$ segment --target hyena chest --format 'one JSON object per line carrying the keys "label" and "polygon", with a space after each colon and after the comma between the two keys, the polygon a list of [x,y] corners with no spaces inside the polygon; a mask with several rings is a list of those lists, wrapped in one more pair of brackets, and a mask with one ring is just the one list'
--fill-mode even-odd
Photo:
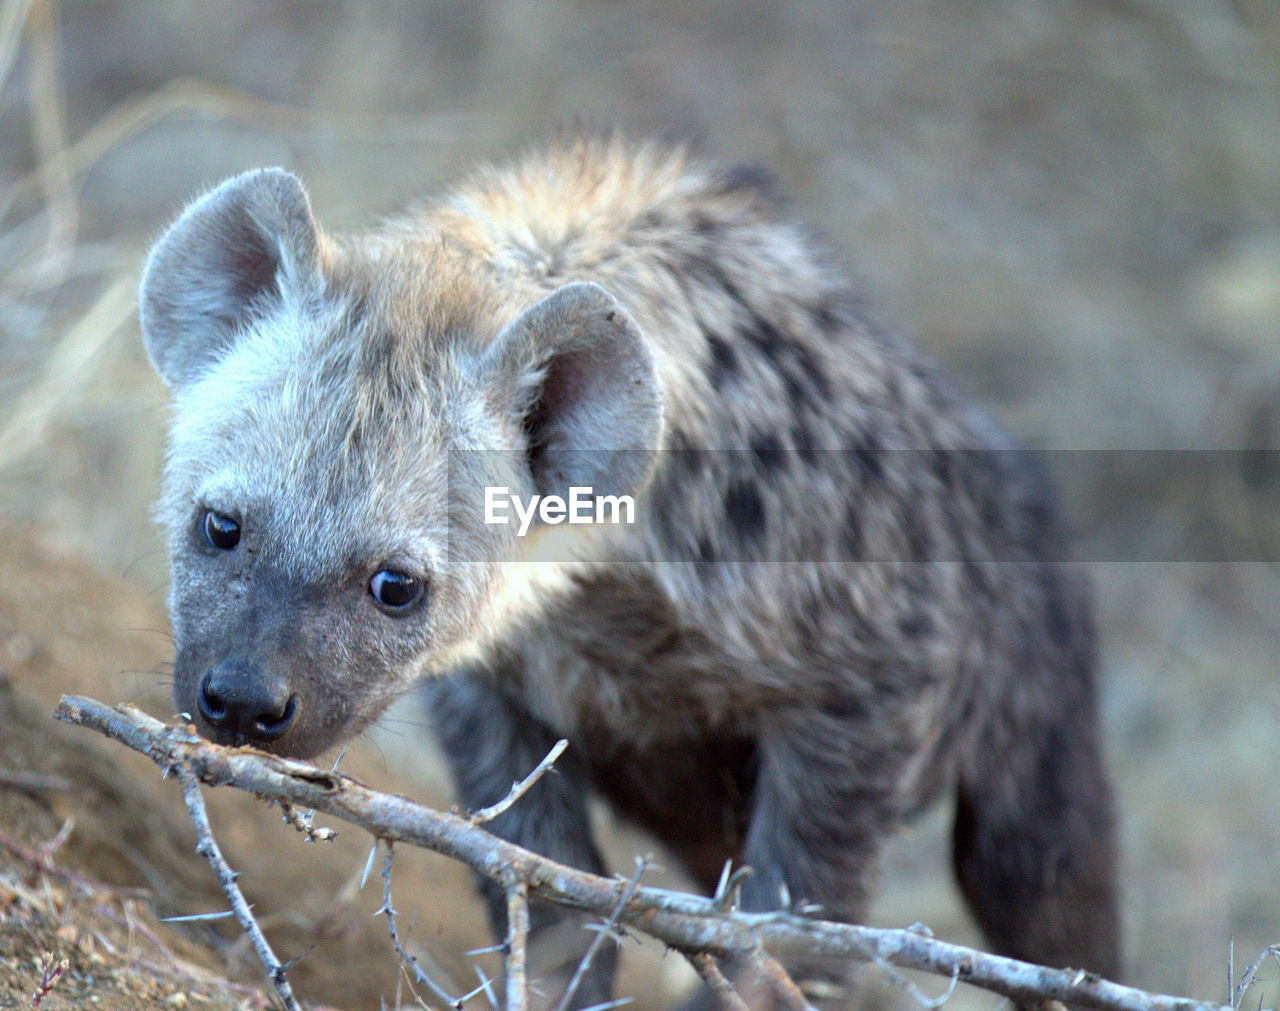
{"label": "hyena chest", "polygon": [[594,581],[531,628],[523,629],[509,640],[511,652],[502,665],[513,679],[507,686],[528,710],[558,732],[574,739],[604,738],[614,745],[645,749],[671,742],[753,734],[755,705],[750,698],[750,684],[740,664],[733,664],[717,637],[679,620],[670,604],[647,583],[627,583],[612,577]]}

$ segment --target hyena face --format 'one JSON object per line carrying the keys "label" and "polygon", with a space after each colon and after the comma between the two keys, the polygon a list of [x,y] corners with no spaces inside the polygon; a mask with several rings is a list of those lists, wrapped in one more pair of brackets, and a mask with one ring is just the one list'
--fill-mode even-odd
{"label": "hyena face", "polygon": [[318,231],[299,181],[277,169],[234,178],[189,207],[153,249],[141,284],[142,326],[148,354],[175,395],[176,407],[160,515],[169,532],[173,563],[170,605],[177,645],[175,703],[207,737],[308,757],[358,732],[417,677],[440,668],[501,621],[510,597],[508,573],[520,554],[514,527],[483,524],[484,486],[559,493],[585,483],[601,494],[636,493],[647,479],[659,437],[662,402],[652,355],[631,319],[612,297],[593,284],[569,284],[551,292],[499,292],[481,287],[474,262],[432,237],[386,238],[363,245],[333,241]]}

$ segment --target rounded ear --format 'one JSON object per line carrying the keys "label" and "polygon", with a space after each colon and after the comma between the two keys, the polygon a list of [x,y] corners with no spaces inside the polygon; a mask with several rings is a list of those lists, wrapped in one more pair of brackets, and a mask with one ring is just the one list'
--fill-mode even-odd
{"label": "rounded ear", "polygon": [[229,346],[246,323],[310,281],[317,275],[319,236],[305,189],[295,176],[279,168],[253,170],[230,179],[189,205],[158,241],[148,256],[140,286],[140,314],[144,345],[153,364],[167,384],[176,390],[196,378]]}
{"label": "rounded ear", "polygon": [[501,331],[486,354],[502,395],[527,432],[529,463],[537,491],[569,498],[571,487],[589,487],[596,496],[634,494],[644,486],[652,471],[662,425],[663,397],[653,352],[628,312],[597,283],[567,283],[532,306]]}

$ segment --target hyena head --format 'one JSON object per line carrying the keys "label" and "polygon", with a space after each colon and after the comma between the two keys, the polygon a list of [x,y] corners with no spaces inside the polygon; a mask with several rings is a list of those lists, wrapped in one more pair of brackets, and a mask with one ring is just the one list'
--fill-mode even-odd
{"label": "hyena head", "polygon": [[330,238],[316,227],[305,191],[294,176],[274,168],[237,176],[196,201],[171,225],[150,254],[141,285],[141,326],[148,355],[174,395],[175,410],[159,514],[169,536],[172,559],[170,606],[176,642],[175,702],[206,737],[308,757],[358,732],[411,683],[492,632],[511,608],[514,562],[523,557],[514,526],[484,524],[483,487],[502,484],[519,494],[565,494],[574,485],[592,486],[598,494],[635,494],[649,477],[661,425],[662,399],[652,354],[627,312],[598,285],[578,281],[548,292],[514,280],[501,285],[484,249],[407,224],[360,242]]}

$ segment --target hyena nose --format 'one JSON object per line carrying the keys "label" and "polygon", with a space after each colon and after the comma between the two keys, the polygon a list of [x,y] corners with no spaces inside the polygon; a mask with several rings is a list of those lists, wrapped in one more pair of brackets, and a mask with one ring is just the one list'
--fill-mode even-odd
{"label": "hyena nose", "polygon": [[298,698],[281,679],[263,674],[254,666],[235,662],[223,662],[206,672],[199,683],[198,704],[201,715],[215,728],[238,736],[252,743],[267,743],[282,737],[294,722],[299,709]]}

